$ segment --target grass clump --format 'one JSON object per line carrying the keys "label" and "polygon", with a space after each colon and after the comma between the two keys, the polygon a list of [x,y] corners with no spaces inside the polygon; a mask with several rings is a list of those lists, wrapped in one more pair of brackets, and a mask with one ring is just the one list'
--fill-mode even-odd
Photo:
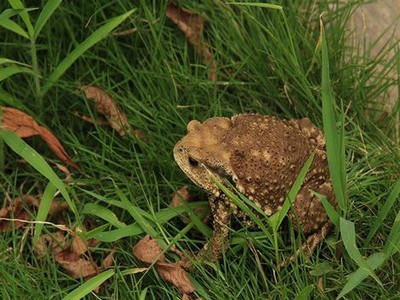
{"label": "grass clump", "polygon": [[[36,1],[32,3],[10,0],[0,15],[0,105],[19,108],[53,131],[81,169],[72,173],[72,182],[61,181],[64,175],[53,167],[54,157],[38,138],[27,141],[32,149],[11,147],[17,140],[1,130],[0,195],[10,199],[26,194],[38,194],[56,187],[76,210],[64,218],[71,229],[90,217],[98,231],[86,233],[101,240],[98,249],[117,249],[113,272],[98,275],[110,278],[100,291],[101,298],[170,299],[180,296],[177,290],[160,278],[151,268],[144,273],[134,271],[141,266],[132,256],[131,248],[146,232],[157,238],[164,250],[174,245],[182,250],[195,251],[202,247],[210,231],[194,219],[186,227],[176,217],[183,209],[167,209],[172,193],[186,183],[204,201],[207,196],[190,184],[173,161],[172,150],[175,143],[185,132],[186,124],[193,119],[204,120],[213,116],[229,116],[243,112],[254,112],[288,118],[307,117],[332,137],[328,151],[336,160],[330,159],[339,187],[335,191],[340,204],[336,232],[323,243],[308,262],[300,258],[281,271],[276,264],[276,252],[289,257],[294,249],[284,251],[285,245],[297,239],[290,230],[276,241],[267,237],[262,231],[232,230],[232,242],[220,263],[206,266],[196,264],[191,276],[199,296],[205,299],[236,298],[334,298],[344,295],[349,298],[397,298],[400,269],[397,263],[399,244],[399,185],[400,155],[398,123],[399,103],[386,112],[380,102],[390,87],[397,83],[386,75],[399,69],[396,59],[384,62],[383,57],[395,47],[388,47],[375,57],[370,57],[360,47],[349,42],[350,34],[345,26],[358,4],[354,1],[334,10],[326,1],[280,1],[278,9],[253,5],[206,1],[199,3],[179,1],[179,5],[205,17],[204,37],[217,64],[217,81],[208,80],[209,69],[173,23],[166,18],[166,1],[101,1],[76,3],[56,1]],[[0,241],[0,293],[5,299],[29,296],[62,298],[71,293],[87,294],[92,290],[80,280],[71,279],[50,257],[39,261],[35,256],[31,242],[22,231],[12,230],[2,234]],[[128,122],[146,135],[145,141],[129,136],[121,137],[110,128],[84,122],[76,116],[76,112],[96,117],[98,113],[76,88],[83,84],[97,85],[108,92],[127,116]],[[110,32],[136,28],[133,34],[115,37]],[[324,11],[325,35],[321,35],[319,15]],[[190,212],[203,203],[190,203],[185,209]],[[344,238],[344,248],[336,257],[335,252]],[[44,224],[43,233],[51,232],[54,228]],[[29,163],[22,164],[19,154]]]}

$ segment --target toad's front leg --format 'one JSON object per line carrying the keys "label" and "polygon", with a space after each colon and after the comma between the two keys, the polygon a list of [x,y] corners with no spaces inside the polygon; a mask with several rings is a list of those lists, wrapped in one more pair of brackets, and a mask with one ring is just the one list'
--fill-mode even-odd
{"label": "toad's front leg", "polygon": [[229,239],[230,211],[230,207],[222,197],[218,197],[210,196],[209,201],[212,217],[213,215],[213,235],[211,239],[208,243],[204,245],[203,249],[197,254],[197,258],[201,260],[206,259],[210,261],[215,262],[219,261],[221,257],[223,252],[227,249]]}

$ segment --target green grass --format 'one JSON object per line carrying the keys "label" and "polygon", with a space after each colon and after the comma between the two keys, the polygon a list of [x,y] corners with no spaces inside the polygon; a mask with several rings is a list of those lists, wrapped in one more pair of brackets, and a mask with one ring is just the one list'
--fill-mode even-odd
{"label": "green grass", "polygon": [[[396,298],[400,296],[399,238],[399,175],[400,171],[399,100],[391,112],[384,112],[382,103],[389,87],[400,84],[388,76],[389,72],[399,73],[398,53],[391,61],[384,61],[386,54],[397,47],[389,45],[375,57],[368,56],[368,50],[352,41],[345,25],[357,5],[356,0],[334,11],[324,1],[300,0],[276,1],[283,8],[230,4],[223,1],[177,1],[181,5],[205,16],[205,39],[209,44],[218,67],[216,83],[208,80],[208,69],[177,27],[165,17],[165,1],[39,1],[25,1],[11,0],[2,5],[0,13],[0,104],[18,108],[31,115],[59,138],[81,170],[72,170],[73,183],[65,183],[63,174],[54,166],[56,158],[39,138],[26,139],[29,147],[10,134],[0,130],[0,201],[26,194],[36,195],[45,191],[44,204],[38,212],[32,212],[40,221],[46,213],[46,202],[56,187],[74,209],[64,217],[69,227],[73,228],[89,217],[98,228],[84,235],[102,240],[94,254],[116,247],[115,268],[83,286],[84,281],[71,279],[50,257],[39,260],[34,256],[31,232],[11,231],[0,235],[0,298],[5,299],[33,298],[37,299],[62,298],[71,293],[88,294],[96,283],[109,276],[99,295],[102,299],[175,299],[181,297],[176,289],[161,279],[153,269],[143,273],[134,271],[143,265],[132,256],[132,246],[147,233],[156,238],[164,250],[174,245],[187,252],[197,252],[209,237],[211,231],[194,216],[193,210],[206,202],[190,204],[178,209],[167,209],[172,193],[185,184],[204,201],[207,197],[185,177],[173,160],[172,151],[174,145],[185,132],[187,123],[193,119],[203,120],[213,116],[229,116],[243,112],[255,112],[287,118],[307,117],[324,130],[327,137],[328,157],[339,206],[335,230],[308,260],[300,256],[292,265],[279,271],[276,255],[288,259],[303,241],[291,228],[283,228],[275,241],[260,230],[232,229],[229,249],[218,264],[202,265],[196,262],[191,277],[202,299],[279,299],[336,298],[340,294],[349,299]],[[85,123],[74,112],[99,117],[92,102],[86,100],[77,87],[83,84],[93,84],[101,87],[113,97],[134,128],[141,129],[147,138],[143,142],[131,136],[121,137],[109,127]],[[185,226],[177,216],[185,210],[192,218],[192,222]],[[127,36],[114,36],[109,33],[134,28],[136,32]],[[324,10],[325,36],[320,33],[319,15]],[[54,226],[35,226],[43,232],[55,231]],[[316,288],[320,280],[324,284],[323,292]]]}

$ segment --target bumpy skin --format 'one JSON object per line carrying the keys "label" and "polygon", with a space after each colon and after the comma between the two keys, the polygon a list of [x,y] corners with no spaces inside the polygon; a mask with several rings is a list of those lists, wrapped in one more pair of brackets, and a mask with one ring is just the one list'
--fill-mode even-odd
{"label": "bumpy skin", "polygon": [[240,192],[262,209],[269,216],[281,209],[287,193],[291,187],[308,157],[315,151],[313,163],[293,204],[293,210],[289,213],[289,217],[297,230],[301,229],[308,238],[302,249],[310,254],[325,237],[331,228],[331,224],[321,203],[309,190],[315,191],[323,195],[336,207],[327,163],[323,133],[307,119],[295,120],[282,120],[274,117],[251,114],[241,114],[230,118],[217,117],[209,119],[202,123],[194,120],[187,125],[188,134],[177,143],[174,149],[174,156],[177,163],[187,176],[197,185],[210,193],[209,201],[212,215],[214,219],[214,234],[212,239],[204,248],[200,256],[206,253],[211,260],[218,260],[226,245],[231,216],[235,215],[246,222],[246,215],[233,204],[218,188],[211,179],[212,175],[220,180],[227,179],[231,181]]}

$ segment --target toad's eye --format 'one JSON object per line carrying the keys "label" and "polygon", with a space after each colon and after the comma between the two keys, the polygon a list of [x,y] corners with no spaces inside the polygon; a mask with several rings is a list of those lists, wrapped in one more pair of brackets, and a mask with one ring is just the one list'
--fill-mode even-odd
{"label": "toad's eye", "polygon": [[191,157],[189,157],[188,160],[189,164],[193,167],[197,167],[199,163],[197,163],[199,162]]}

